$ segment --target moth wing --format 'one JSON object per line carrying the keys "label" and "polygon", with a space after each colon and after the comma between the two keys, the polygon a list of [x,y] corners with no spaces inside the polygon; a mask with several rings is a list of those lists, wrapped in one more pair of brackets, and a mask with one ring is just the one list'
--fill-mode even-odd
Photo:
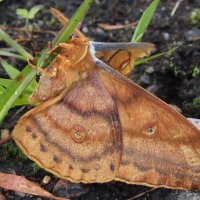
{"label": "moth wing", "polygon": [[123,149],[120,167],[117,174],[116,179],[125,182],[157,187],[175,188],[184,189],[200,189],[200,131],[185,118],[174,110],[164,102],[143,89],[131,81],[116,72],[110,68],[109,73],[102,69],[98,69],[99,76],[112,97],[116,103],[122,128],[123,142]]}
{"label": "moth wing", "polygon": [[[134,65],[135,61],[139,59],[149,55],[153,49],[154,45],[150,43],[135,43],[137,44],[131,43],[121,43],[123,44],[117,43],[109,43],[107,44],[102,42],[101,51],[96,51],[96,56],[101,60],[117,71],[126,76],[127,76],[131,73],[134,68]],[[115,49],[117,44],[120,45],[116,47],[119,49]],[[114,49],[112,51],[112,44]],[[109,44],[109,50],[107,47]],[[104,44],[105,46],[105,51],[104,48]]]}
{"label": "moth wing", "polygon": [[18,145],[29,158],[37,163],[41,167],[63,179],[71,180],[73,182],[104,182],[109,181],[115,178],[120,162],[122,145],[121,134],[121,129],[117,110],[115,103],[94,71],[88,76],[87,80],[80,81],[72,88],[61,95],[51,100],[46,101],[30,111],[19,120],[13,132],[13,138]]}

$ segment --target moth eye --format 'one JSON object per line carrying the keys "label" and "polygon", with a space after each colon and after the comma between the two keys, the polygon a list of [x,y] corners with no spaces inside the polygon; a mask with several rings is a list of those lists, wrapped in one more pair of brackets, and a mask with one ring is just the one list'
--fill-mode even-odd
{"label": "moth eye", "polygon": [[149,126],[146,130],[146,133],[149,134],[149,135],[154,133],[154,128],[150,127]]}
{"label": "moth eye", "polygon": [[78,125],[76,125],[72,127],[71,132],[71,136],[73,140],[77,143],[81,143],[84,142],[85,138],[86,135],[85,130],[82,126]]}

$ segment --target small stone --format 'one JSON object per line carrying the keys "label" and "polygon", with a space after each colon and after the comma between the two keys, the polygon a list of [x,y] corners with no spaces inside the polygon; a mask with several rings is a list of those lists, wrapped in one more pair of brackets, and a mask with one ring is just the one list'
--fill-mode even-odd
{"label": "small stone", "polygon": [[83,27],[82,30],[83,33],[88,33],[88,28],[87,27]]}
{"label": "small stone", "polygon": [[147,74],[143,74],[141,77],[141,82],[148,85],[151,83],[150,76]]}
{"label": "small stone", "polygon": [[169,33],[165,32],[161,34],[163,35],[163,38],[167,41],[168,41],[170,37]]}
{"label": "small stone", "polygon": [[194,124],[199,130],[200,128],[200,119],[192,118],[188,118],[188,120]]}
{"label": "small stone", "polygon": [[190,41],[195,39],[195,37],[200,37],[200,29],[196,28],[189,30],[184,33],[184,36],[187,41]]}
{"label": "small stone", "polygon": [[60,179],[55,185],[53,189],[53,194],[59,197],[70,198],[80,197],[81,195],[85,194],[90,190],[82,184],[76,183],[72,183],[68,181],[62,180]]}
{"label": "small stone", "polygon": [[148,87],[147,86],[146,90],[153,94],[156,94],[157,93],[159,88],[158,87],[157,85],[152,85]]}
{"label": "small stone", "polygon": [[180,113],[183,111],[177,106],[173,104],[169,104],[171,108],[172,108],[176,111]]}
{"label": "small stone", "polygon": [[4,129],[2,130],[1,131],[1,139],[5,139],[9,137],[9,130],[8,129]]}
{"label": "small stone", "polygon": [[6,198],[1,192],[0,195],[0,200],[6,200]]}
{"label": "small stone", "polygon": [[104,34],[104,33],[103,29],[99,28],[96,28],[96,33],[99,34]]}
{"label": "small stone", "polygon": [[154,68],[152,66],[148,67],[145,71],[149,74],[152,74],[154,72]]}
{"label": "small stone", "polygon": [[45,185],[49,183],[51,179],[51,177],[49,176],[45,176],[42,181],[43,184]]}
{"label": "small stone", "polygon": [[15,194],[20,197],[25,197],[26,194],[22,192],[17,192],[16,190]]}

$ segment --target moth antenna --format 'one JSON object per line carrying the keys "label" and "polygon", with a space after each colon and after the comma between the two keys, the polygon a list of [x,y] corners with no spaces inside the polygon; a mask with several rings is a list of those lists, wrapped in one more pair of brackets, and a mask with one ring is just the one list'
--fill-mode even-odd
{"label": "moth antenna", "polygon": [[56,68],[53,69],[55,70],[51,73],[40,67],[35,65],[33,62],[33,60],[29,59],[27,61],[28,63],[31,67],[32,68],[36,70],[42,74],[50,78],[51,78],[55,77],[57,72]]}
{"label": "moth antenna", "polygon": [[141,43],[143,42],[135,43],[128,42],[122,43],[112,43],[96,42],[91,42],[93,45],[96,51],[100,51],[104,52],[102,51],[119,50],[119,49],[121,50],[138,49],[143,49],[146,53],[147,51],[147,53],[153,49],[155,45],[151,43]]}
{"label": "moth antenna", "polygon": [[88,45],[87,45],[82,55],[73,65],[75,65],[82,61],[86,56],[88,52]]}
{"label": "moth antenna", "polygon": [[[63,15],[60,11],[54,8],[51,8],[50,11],[53,16],[64,26],[69,22],[69,19]],[[76,27],[73,32],[73,33],[79,37],[80,38],[86,38]]]}

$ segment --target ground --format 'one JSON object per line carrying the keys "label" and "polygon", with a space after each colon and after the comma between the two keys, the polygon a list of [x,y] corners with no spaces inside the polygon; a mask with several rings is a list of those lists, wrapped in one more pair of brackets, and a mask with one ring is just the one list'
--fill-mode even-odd
{"label": "ground", "polygon": [[[199,7],[200,3],[199,0],[195,0],[173,1],[167,0],[161,2],[145,35],[142,41],[155,43],[156,47],[155,53],[162,52],[174,47],[178,47],[171,55],[163,56],[143,65],[137,67],[131,76],[133,80],[168,103],[176,106],[187,117],[191,117],[200,118],[200,40],[191,39],[196,36],[200,37],[198,24],[192,24],[190,16],[192,11]],[[56,0],[45,1],[33,0],[21,0],[17,1],[13,0],[7,1],[0,1],[0,14],[1,24],[12,37],[23,41],[21,44],[35,56],[55,35],[43,30],[58,31],[61,26],[51,15],[49,11],[49,7],[54,7],[60,10],[70,17],[80,4],[82,0]],[[81,25],[81,29],[86,36],[95,41],[124,42],[130,41],[133,32],[133,28],[125,28],[118,30],[112,30],[108,31],[99,27],[97,23],[114,24],[127,24],[137,21],[141,16],[143,11],[151,1],[140,0],[118,0],[114,1],[108,0],[96,0],[89,11]],[[30,180],[40,183],[43,178],[47,173],[52,178],[49,184],[43,187],[51,191],[57,178],[41,169],[36,172],[32,162],[27,159],[22,162],[22,158],[17,157],[5,150],[7,148],[0,146],[0,172],[14,173],[24,176]],[[88,193],[78,198],[82,200],[102,199],[128,199],[151,189],[147,187],[132,185],[116,182],[101,184],[92,184],[85,186],[89,189]],[[31,41],[24,41],[26,33],[12,28],[23,27],[25,22],[16,15],[16,8],[29,8],[42,3],[43,8],[30,23],[39,32],[34,32]],[[194,199],[200,199],[200,193],[161,189],[157,189],[146,193],[143,196],[136,198],[141,200],[172,199],[183,199],[187,200]],[[7,129],[12,130],[17,120],[29,107],[12,109],[0,129]],[[9,199],[21,200],[38,199],[44,199],[39,197],[20,194],[13,192],[3,191],[3,194]],[[15,60],[9,60],[20,69],[26,64]],[[177,2],[181,3],[173,15],[173,9]],[[0,68],[1,77],[7,77],[4,71]],[[0,42],[1,47],[5,47],[4,43]]]}

